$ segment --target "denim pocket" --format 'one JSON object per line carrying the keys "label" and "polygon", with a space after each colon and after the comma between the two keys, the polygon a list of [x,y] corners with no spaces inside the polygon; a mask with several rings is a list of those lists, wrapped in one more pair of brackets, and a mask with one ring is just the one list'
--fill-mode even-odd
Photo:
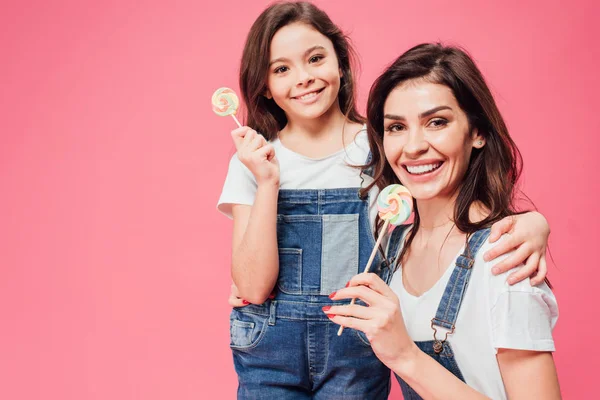
{"label": "denim pocket", "polygon": [[256,347],[260,342],[266,333],[268,317],[254,314],[246,313],[233,309],[230,318],[230,346],[232,349],[243,350],[247,350]]}
{"label": "denim pocket", "polygon": [[302,294],[302,249],[290,248],[279,248],[279,276],[277,285],[280,291],[289,294]]}
{"label": "denim pocket", "polygon": [[328,295],[332,292],[344,287],[351,278],[358,273],[359,253],[359,214],[329,214],[323,216],[322,235],[321,276],[320,295]]}

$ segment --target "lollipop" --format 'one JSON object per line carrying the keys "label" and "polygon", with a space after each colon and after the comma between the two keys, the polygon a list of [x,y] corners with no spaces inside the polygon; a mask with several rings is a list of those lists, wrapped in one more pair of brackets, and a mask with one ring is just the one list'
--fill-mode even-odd
{"label": "lollipop", "polygon": [[413,201],[410,192],[403,186],[398,184],[394,184],[388,186],[382,190],[377,199],[377,205],[380,218],[388,223],[392,228],[403,223],[408,219],[412,212]]}
{"label": "lollipop", "polygon": [[212,108],[215,113],[220,116],[227,116],[231,115],[239,127],[241,127],[240,123],[235,116],[236,113],[239,106],[239,100],[235,92],[231,89],[223,87],[216,90],[212,96],[211,100],[212,102]]}
{"label": "lollipop", "polygon": [[[389,233],[397,226],[405,222],[410,216],[412,212],[413,201],[410,192],[403,186],[398,184],[394,184],[386,187],[381,191],[377,199],[377,204],[379,217],[385,221],[367,264],[364,273],[368,272],[373,261],[382,239],[386,232]],[[344,327],[341,325],[338,331],[338,337],[342,334]],[[350,305],[355,304],[355,298],[352,298]]]}

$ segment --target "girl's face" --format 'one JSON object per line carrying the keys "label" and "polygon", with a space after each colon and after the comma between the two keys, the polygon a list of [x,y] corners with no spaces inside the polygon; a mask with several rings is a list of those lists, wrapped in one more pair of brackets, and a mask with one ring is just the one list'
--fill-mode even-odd
{"label": "girl's face", "polygon": [[395,88],[389,95],[384,105],[384,147],[385,155],[395,174],[417,200],[426,200],[440,196],[451,197],[460,185],[467,170],[472,150],[484,146],[484,140],[476,130],[470,132],[467,116],[459,106],[450,88],[444,85],[429,83],[422,80],[410,80]]}
{"label": "girl's face", "polygon": [[267,89],[266,96],[273,99],[278,106],[284,110],[288,120],[302,120],[318,118],[328,112],[336,103],[340,85],[341,72],[338,64],[338,60],[332,43],[329,39],[307,24],[301,23],[292,23],[281,28],[274,34],[270,47],[270,62],[267,81]]}

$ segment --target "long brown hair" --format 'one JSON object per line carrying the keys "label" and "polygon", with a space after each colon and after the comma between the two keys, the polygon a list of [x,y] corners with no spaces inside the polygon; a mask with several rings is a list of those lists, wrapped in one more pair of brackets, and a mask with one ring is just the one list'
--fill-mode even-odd
{"label": "long brown hair", "polygon": [[[367,112],[368,137],[372,151],[372,159],[368,166],[374,167],[374,181],[365,191],[376,185],[381,189],[393,183],[401,183],[386,160],[383,148],[384,120],[384,104],[392,90],[407,81],[415,79],[421,79],[427,82],[443,85],[451,89],[459,105],[468,118],[470,133],[476,128],[485,139],[485,146],[480,149],[473,149],[468,167],[459,189],[454,212],[454,222],[459,230],[469,235],[478,230],[490,226],[495,222],[509,215],[515,214],[514,197],[517,182],[520,176],[522,167],[522,156],[509,134],[505,123],[483,76],[469,55],[460,48],[438,44],[421,44],[410,49],[393,62],[375,82],[370,91]],[[471,221],[469,217],[470,206],[475,202],[481,202],[489,211],[489,215],[481,221]],[[419,214],[415,203],[415,217],[414,224],[400,257],[400,261],[406,253],[419,228]]]}
{"label": "long brown hair", "polygon": [[347,36],[331,20],[327,14],[309,2],[284,2],[272,5],[263,11],[252,26],[247,37],[241,61],[239,84],[242,95],[247,108],[246,124],[265,136],[267,140],[275,139],[279,131],[285,127],[287,120],[285,113],[273,100],[265,98],[266,86],[270,56],[270,46],[272,38],[279,29],[294,22],[301,22],[309,25],[328,38],[333,44],[341,71],[343,75],[338,96],[339,105],[341,110],[351,122],[364,123],[364,119],[358,112],[356,106],[355,83],[352,71],[356,61],[356,56]]}

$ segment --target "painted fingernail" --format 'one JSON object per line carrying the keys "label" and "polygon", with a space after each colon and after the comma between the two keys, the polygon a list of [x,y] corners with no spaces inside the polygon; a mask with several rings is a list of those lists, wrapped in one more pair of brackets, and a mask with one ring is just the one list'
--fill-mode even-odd
{"label": "painted fingernail", "polygon": [[508,283],[512,285],[513,284],[515,283],[516,279],[514,278],[509,278],[508,281]]}
{"label": "painted fingernail", "polygon": [[242,300],[242,302],[244,305],[248,305],[251,303],[246,300]]}
{"label": "painted fingernail", "polygon": [[274,299],[275,298],[275,294],[273,293],[271,293],[268,298],[269,299]]}
{"label": "painted fingernail", "polygon": [[492,269],[492,273],[494,274],[498,274],[499,272],[499,268],[497,267],[493,267]]}
{"label": "painted fingernail", "polygon": [[322,307],[323,312],[326,312],[330,310],[331,306],[326,306]]}
{"label": "painted fingernail", "polygon": [[335,291],[331,293],[328,297],[331,299],[333,299],[335,296],[337,292]]}
{"label": "painted fingernail", "polygon": [[347,289],[350,285],[350,282],[349,280],[345,286]]}

